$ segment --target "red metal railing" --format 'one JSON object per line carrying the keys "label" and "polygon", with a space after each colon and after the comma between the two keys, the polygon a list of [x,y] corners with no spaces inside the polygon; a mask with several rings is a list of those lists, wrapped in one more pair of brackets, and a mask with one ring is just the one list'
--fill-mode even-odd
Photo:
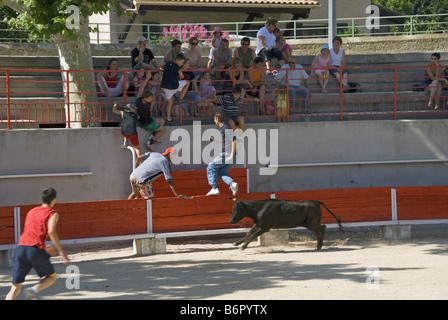
{"label": "red metal railing", "polygon": [[[307,78],[308,88],[297,88],[292,85],[294,80],[300,80],[304,85],[305,79],[289,79],[290,68],[286,70],[285,88],[275,90],[280,80],[272,76],[265,78],[265,88],[257,88],[245,93],[241,112],[244,117],[250,119],[294,121],[303,118],[334,118],[342,120],[354,117],[363,117],[386,116],[396,119],[400,116],[409,115],[448,114],[448,96],[446,82],[440,81],[442,88],[437,111],[433,109],[437,102],[433,102],[429,109],[430,94],[422,84],[425,77],[426,66],[397,66],[393,67],[345,67],[348,72],[348,82],[360,83],[361,87],[356,89],[356,93],[346,93],[342,83],[330,76],[326,94],[322,92],[316,76]],[[120,122],[120,117],[112,113],[112,106],[114,101],[125,104],[134,102],[136,98],[128,86],[133,70],[116,70],[122,77],[118,84],[123,84],[122,97],[102,97],[106,93],[98,88],[99,82],[95,80],[83,81],[93,85],[87,91],[71,92],[71,85],[84,82],[76,79],[77,73],[95,73],[99,71],[85,70],[7,69],[0,69],[0,124],[5,124],[9,130],[13,123],[57,124],[70,127],[76,123],[83,124],[115,123]],[[175,104],[174,117],[182,125],[185,121],[211,119],[213,110],[218,110],[219,106],[212,108],[209,101],[204,99],[207,90],[202,91],[198,85],[198,89],[190,89],[187,98],[188,102],[183,105]],[[239,70],[227,69],[225,70],[212,70],[212,72],[225,72],[228,76],[220,80],[213,80],[217,95],[230,91],[233,86],[243,79],[236,79],[237,73],[244,74],[249,78],[250,70],[246,69]],[[154,94],[154,102],[153,117],[165,116],[166,105],[160,87]],[[283,117],[278,116],[278,98],[271,93],[283,91],[288,98],[286,105],[287,110]],[[302,97],[306,90],[311,94],[309,99]],[[315,70],[309,68],[302,68],[308,73]],[[190,70],[201,72],[205,70]],[[65,80],[61,80],[63,73]]]}

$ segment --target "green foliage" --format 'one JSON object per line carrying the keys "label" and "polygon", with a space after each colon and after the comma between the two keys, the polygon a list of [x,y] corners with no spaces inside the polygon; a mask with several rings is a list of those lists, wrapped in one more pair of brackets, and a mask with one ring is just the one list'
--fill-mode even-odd
{"label": "green foliage", "polygon": [[375,3],[377,3],[388,8],[396,11],[401,12],[407,15],[409,15],[413,14],[414,7],[414,3],[412,3],[417,1],[415,0],[376,0]]}
{"label": "green foliage", "polygon": [[12,18],[17,18],[18,13],[9,7],[5,5],[0,2],[0,39],[8,39],[8,41],[21,41],[21,39],[25,39],[28,37],[27,32],[21,30],[13,29],[9,27],[6,21],[10,20]]}
{"label": "green foliage", "polygon": [[[355,22],[353,22],[352,25],[342,29],[342,30],[338,30],[338,35],[342,37],[360,37],[366,35],[360,31],[357,26]],[[337,28],[339,29],[339,27]]]}
{"label": "green foliage", "polygon": [[[86,18],[93,14],[101,14],[109,11],[109,6],[116,8],[119,15],[124,12],[120,5],[120,0],[13,0],[27,11],[14,17],[9,17],[8,22],[10,27],[29,31],[29,35],[30,39],[36,39],[44,37],[49,38],[54,35],[60,35],[69,40],[77,40],[77,34],[76,29],[67,28],[66,23],[67,19],[71,16],[72,12],[65,12],[70,5],[78,5],[80,17]],[[4,1],[0,1],[0,5]]]}

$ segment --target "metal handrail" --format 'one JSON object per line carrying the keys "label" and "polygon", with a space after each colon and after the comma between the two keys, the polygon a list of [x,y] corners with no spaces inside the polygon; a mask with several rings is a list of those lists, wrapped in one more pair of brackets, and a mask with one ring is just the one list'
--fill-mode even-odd
{"label": "metal handrail", "polygon": [[[140,31],[133,33],[137,36],[142,35],[144,28],[146,31],[144,35],[152,42],[160,42],[164,36],[165,32],[151,32],[151,27],[162,28],[170,28],[172,25],[178,29],[179,35],[177,38],[184,40],[190,37],[182,34],[182,28],[188,25],[208,26],[210,31],[207,31],[208,39],[198,39],[204,41],[210,40],[212,31],[214,26],[221,26],[224,32],[231,34],[235,40],[241,39],[242,27],[246,25],[254,25],[257,29],[245,29],[244,33],[257,32],[260,25],[264,23],[263,21],[241,22],[223,22],[215,23],[205,22],[197,23],[165,24],[133,23],[132,26],[137,27]],[[448,32],[448,22],[424,21],[420,21],[421,19],[426,20],[438,17],[447,17],[448,13],[444,14],[406,15],[377,17],[381,21],[387,21],[399,19],[403,19],[405,23],[397,23],[379,24],[383,27],[389,28],[388,32],[373,31],[373,35],[411,35],[425,33],[432,33],[436,30],[418,30],[418,26],[436,26],[439,32]],[[320,35],[315,33],[326,33],[328,26],[328,19],[306,19],[302,20],[280,20],[279,24],[285,25],[292,24],[290,28],[282,28],[282,31],[292,31],[292,35],[284,37],[287,39],[292,39],[325,38],[325,35]],[[127,23],[90,23],[89,25],[93,31],[91,34],[91,42],[99,44],[106,42],[111,42],[112,26],[118,27],[124,31],[131,25]],[[363,23],[370,17],[363,17],[337,18],[338,30],[346,36],[355,37],[366,35],[362,32],[356,32],[357,27],[367,30]],[[29,41],[27,37],[21,38],[17,37],[17,31],[27,32],[27,30],[0,28],[0,32],[10,32],[15,37],[0,38],[0,42],[3,41],[25,42]],[[52,40],[44,38],[35,40],[38,42],[48,42]],[[308,35],[299,35],[297,31],[305,32]],[[102,34],[106,34],[103,40]],[[0,21],[1,24],[6,22]]]}

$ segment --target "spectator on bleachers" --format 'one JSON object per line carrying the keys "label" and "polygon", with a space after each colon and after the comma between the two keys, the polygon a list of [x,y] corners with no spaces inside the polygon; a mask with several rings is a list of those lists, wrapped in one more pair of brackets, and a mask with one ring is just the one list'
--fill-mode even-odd
{"label": "spectator on bleachers", "polygon": [[[211,69],[226,69],[232,66],[232,52],[229,46],[229,41],[226,39],[222,39],[221,42],[220,47],[214,51],[213,59]],[[223,85],[220,82],[226,71],[218,71],[214,73],[216,82],[218,81],[217,85]]]}
{"label": "spectator on bleachers", "polygon": [[322,93],[327,93],[326,87],[328,83],[329,77],[329,69],[325,69],[331,67],[331,60],[329,46],[325,44],[321,47],[321,53],[317,55],[314,59],[312,63],[311,68],[316,68],[311,71],[311,75],[315,74],[318,76],[318,80],[320,84],[322,89]]}
{"label": "spectator on bleachers", "polygon": [[[297,63],[297,59],[291,56],[288,63],[282,66],[276,77],[276,80],[280,80],[282,84],[286,85],[288,88],[289,95],[288,95],[290,106],[294,106],[296,101],[295,96],[300,95],[305,101],[305,105],[309,106],[310,102],[311,94],[309,90],[308,80],[308,75],[301,65]],[[286,69],[288,69],[288,80],[286,77]]]}
{"label": "spectator on bleachers", "polygon": [[248,74],[248,78],[251,84],[251,89],[247,90],[247,94],[253,97],[259,98],[260,102],[259,103],[259,114],[264,114],[264,99],[265,99],[267,83],[265,81],[265,74],[263,66],[264,60],[260,57],[256,57],[253,62],[253,67],[249,70]]}
{"label": "spectator on bleachers", "polygon": [[240,58],[242,61],[242,65],[245,69],[249,69],[252,65],[253,61],[256,57],[256,54],[254,49],[250,48],[250,38],[246,37],[243,37],[240,43],[241,45],[233,50],[233,57],[236,58]]}
{"label": "spectator on bleachers", "polygon": [[216,90],[212,83],[210,76],[211,78],[211,73],[208,71],[204,71],[200,79],[200,89],[201,95],[203,99],[216,98]]}
{"label": "spectator on bleachers", "polygon": [[280,29],[276,28],[275,28],[273,32],[276,38],[276,46],[273,47],[279,49],[281,51],[284,61],[288,61],[289,57],[291,57],[292,53],[292,49],[290,45],[286,42],[285,38],[281,35],[281,33]]}
{"label": "spectator on bleachers", "polygon": [[134,88],[135,86],[135,92],[137,96],[140,90],[142,90],[142,93],[145,89],[145,85],[147,82],[148,81],[145,82],[146,78],[149,77],[150,79],[151,75],[151,72],[145,72],[145,69],[143,68],[139,68],[141,69],[136,70],[135,76],[133,80]]}
{"label": "spectator on bleachers", "polygon": [[154,116],[158,115],[163,116],[161,107],[163,99],[162,93],[160,87],[161,82],[160,77],[160,72],[153,72],[150,81],[148,81],[148,88],[153,94],[153,98],[151,112]]}
{"label": "spectator on bleachers", "polygon": [[[131,51],[132,67],[134,69],[139,69],[142,67],[147,70],[155,69],[158,70],[161,68],[155,59],[153,52],[147,47],[147,39],[141,35],[138,39],[138,46]],[[151,68],[150,63],[152,64],[154,68]]]}
{"label": "spectator on bleachers", "polygon": [[283,84],[278,84],[275,89],[272,93],[273,96],[276,97],[276,114],[278,122],[286,122],[286,119],[288,111],[288,100],[286,92],[286,86]]}
{"label": "spectator on bleachers", "polygon": [[271,71],[271,60],[274,56],[282,66],[285,62],[285,61],[281,52],[279,49],[275,48],[276,44],[276,38],[273,32],[277,26],[278,20],[270,17],[266,22],[265,26],[260,29],[257,34],[257,45],[256,54],[264,59],[265,59],[267,68],[269,74]]}
{"label": "spectator on bleachers", "polygon": [[176,39],[175,39],[171,41],[171,49],[170,49],[165,53],[164,57],[164,61],[165,63],[168,61],[175,61],[178,55],[181,53],[182,49],[182,43],[180,40]]}
{"label": "spectator on bleachers", "polygon": [[[189,101],[182,103],[182,110],[184,115],[188,117],[191,115],[199,116],[198,109],[198,104],[201,99],[200,94],[199,96],[198,82],[195,78],[194,73],[190,69],[190,63],[189,59],[185,59],[181,69],[184,76],[185,77],[181,80],[185,80],[190,83],[190,84],[184,98]],[[178,95],[176,92],[176,96]]]}
{"label": "spectator on bleachers", "polygon": [[190,68],[195,71],[193,71],[195,78],[199,78],[199,77],[202,73],[201,71],[197,71],[202,69],[202,56],[200,50],[198,49],[199,41],[196,37],[191,37],[188,41],[189,45],[188,49],[184,51],[184,55],[190,62]]}
{"label": "spectator on bleachers", "polygon": [[252,84],[250,82],[247,78],[243,70],[242,61],[240,58],[232,58],[232,65],[224,75],[223,82],[223,92],[231,92],[233,87],[238,86],[242,87],[242,96],[244,99],[246,88],[252,88]]}
{"label": "spectator on bleachers", "polygon": [[207,69],[211,69],[212,67],[214,56],[214,52],[220,48],[220,45],[223,38],[222,37],[222,31],[221,27],[215,27],[212,34],[211,47],[209,55],[209,60],[207,65]]}
{"label": "spectator on bleachers", "polygon": [[430,96],[428,105],[428,109],[432,109],[434,104],[434,110],[439,109],[440,98],[442,93],[443,86],[448,84],[448,80],[444,76],[444,68],[440,66],[440,53],[433,53],[431,56],[431,62],[427,65],[426,72],[427,79],[423,82],[423,86],[427,88],[424,90],[430,92]]}
{"label": "spectator on bleachers", "polygon": [[[200,79],[200,87],[201,101],[203,101],[209,99],[215,99],[216,97],[216,90],[212,83],[211,78],[210,80],[211,74],[209,71],[204,71]],[[213,103],[211,102],[203,102],[201,106],[205,107],[204,108],[204,112],[211,115],[212,107]]]}
{"label": "spectator on bleachers", "polygon": [[340,69],[330,69],[329,71],[332,76],[336,78],[340,82],[342,81],[342,85],[345,92],[349,88],[348,81],[348,72],[345,68],[346,63],[345,54],[344,50],[340,48],[342,44],[342,37],[336,36],[333,40],[333,47],[330,51],[331,59],[331,64],[333,67],[342,68],[342,79],[341,78]]}
{"label": "spectator on bleachers", "polygon": [[[102,96],[109,97],[115,97],[122,96],[124,92],[124,72],[118,72],[118,60],[115,58],[111,58],[108,62],[107,67],[107,71],[98,73],[97,78],[97,82],[99,86]],[[126,88],[129,88],[129,83],[130,82],[126,81]],[[126,80],[132,80],[131,78]]]}

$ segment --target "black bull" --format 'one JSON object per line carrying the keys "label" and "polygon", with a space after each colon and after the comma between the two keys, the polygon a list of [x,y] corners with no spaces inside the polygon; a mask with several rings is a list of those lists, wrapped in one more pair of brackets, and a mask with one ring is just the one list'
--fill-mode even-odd
{"label": "black bull", "polygon": [[241,201],[235,197],[234,202],[230,223],[235,224],[245,217],[252,219],[255,224],[244,238],[234,243],[237,246],[244,242],[241,248],[243,251],[251,241],[271,229],[305,227],[309,230],[315,232],[317,239],[317,249],[320,250],[323,244],[324,237],[326,226],[321,224],[321,205],[329,212],[331,213],[338,223],[340,231],[342,231],[341,219],[327,208],[323,202],[316,200],[310,200],[290,201],[278,199],[270,199],[247,201]]}

